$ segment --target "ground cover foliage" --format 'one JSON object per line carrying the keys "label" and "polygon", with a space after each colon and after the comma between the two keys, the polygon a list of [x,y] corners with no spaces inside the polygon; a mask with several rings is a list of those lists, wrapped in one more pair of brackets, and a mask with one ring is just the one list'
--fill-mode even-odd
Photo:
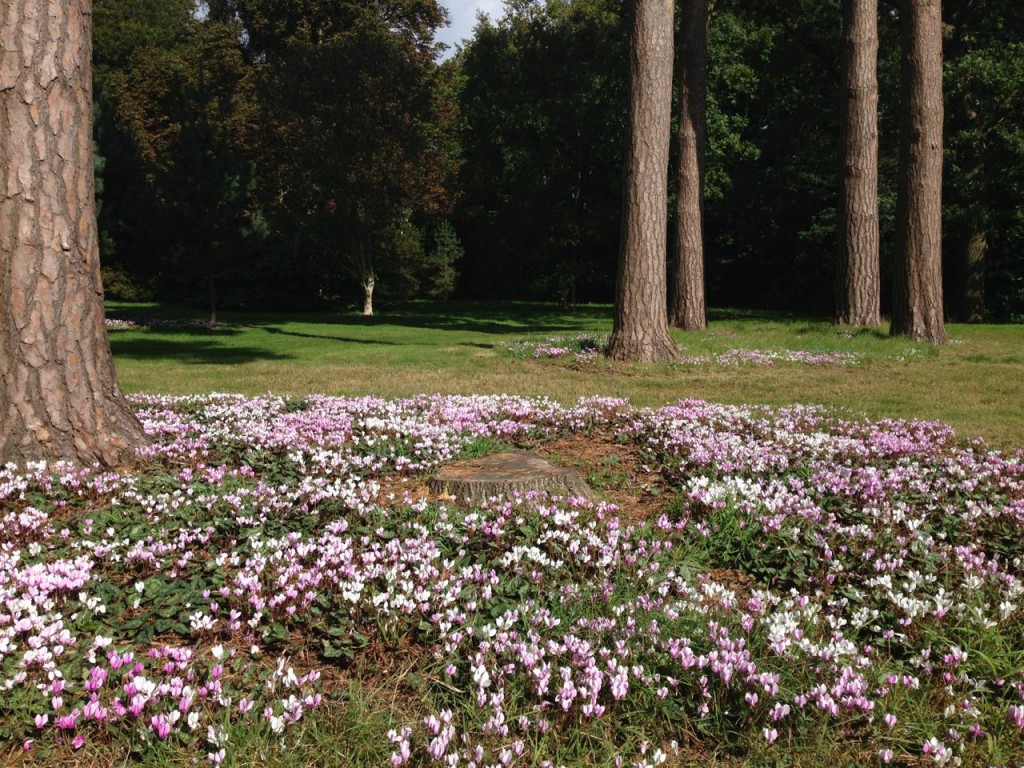
{"label": "ground cover foliage", "polygon": [[[505,766],[747,764],[1017,765],[1024,756],[1023,456],[962,443],[940,423],[852,420],[821,409],[736,407],[689,400],[656,409],[637,409],[624,400],[591,398],[567,407],[546,399],[505,396],[424,396],[406,399],[135,395],[134,403],[154,443],[143,451],[141,469],[114,473],[36,468],[0,471],[0,734],[8,759],[41,765],[129,758],[153,764],[272,764]],[[472,508],[429,496],[421,481],[442,462],[511,445],[525,446],[582,467],[606,502],[536,494]]]}

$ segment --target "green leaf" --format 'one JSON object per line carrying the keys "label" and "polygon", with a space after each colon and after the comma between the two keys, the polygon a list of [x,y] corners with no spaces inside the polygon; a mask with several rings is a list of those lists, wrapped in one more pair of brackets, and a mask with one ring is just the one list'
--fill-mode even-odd
{"label": "green leaf", "polygon": [[270,626],[264,636],[271,642],[286,642],[290,640],[290,632],[284,625],[274,621]]}
{"label": "green leaf", "polygon": [[326,659],[342,659],[351,660],[354,656],[351,648],[335,645],[325,640],[322,645],[322,656]]}

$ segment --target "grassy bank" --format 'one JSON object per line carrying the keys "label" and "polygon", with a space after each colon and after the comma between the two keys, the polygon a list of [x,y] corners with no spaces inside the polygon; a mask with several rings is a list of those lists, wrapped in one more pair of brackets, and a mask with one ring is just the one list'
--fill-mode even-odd
{"label": "grassy bank", "polygon": [[[548,338],[610,332],[611,307],[585,306],[569,311],[542,304],[414,304],[387,310],[372,319],[353,314],[265,314],[223,313],[221,326],[151,325],[111,330],[111,341],[125,391],[173,394],[209,392],[407,396],[422,393],[503,393],[550,397],[565,404],[590,395],[621,396],[640,406],[658,406],[688,397],[724,403],[821,404],[876,418],[906,418],[945,421],[964,438],[982,437],[998,446],[1024,445],[1024,326],[950,326],[953,343],[940,349],[887,337],[883,330],[835,328],[824,320],[761,313],[713,312],[707,332],[675,334],[689,362],[671,366],[622,366],[600,360],[580,365],[572,359],[511,355],[508,347],[529,338],[539,343]],[[774,360],[772,365],[728,357],[735,350],[771,352],[838,353],[853,355],[853,364],[812,364]],[[111,304],[111,318],[186,321],[200,316],[195,312],[167,306]]]}

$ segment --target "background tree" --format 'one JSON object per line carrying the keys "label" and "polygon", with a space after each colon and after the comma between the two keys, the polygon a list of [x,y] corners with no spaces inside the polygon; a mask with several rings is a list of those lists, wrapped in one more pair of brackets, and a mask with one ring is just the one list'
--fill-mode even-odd
{"label": "background tree", "polygon": [[478,23],[474,38],[456,62],[462,73],[461,106],[464,125],[462,141],[465,160],[460,178],[461,194],[455,222],[467,250],[460,286],[465,296],[542,297],[567,303],[612,298],[622,202],[622,150],[626,141],[628,117],[628,30],[620,0],[553,0],[547,3],[509,3],[501,19]]}
{"label": "background tree", "polygon": [[946,97],[946,145],[944,187],[944,283],[947,309],[955,318],[965,322],[1019,320],[1024,312],[1024,278],[1019,237],[1024,233],[1024,94],[1024,38],[1019,23],[1020,5],[1009,0],[970,1],[944,4],[944,46]]}
{"label": "background tree", "polygon": [[704,185],[707,133],[706,98],[708,0],[682,0],[681,5],[678,54],[678,176],[676,203],[675,267],[671,324],[685,330],[697,330],[706,328],[704,272]]}
{"label": "background tree", "polygon": [[666,298],[667,181],[671,122],[674,16],[673,0],[633,0],[630,39],[631,64],[630,137],[626,158],[622,240],[617,274],[615,316],[607,354],[613,359],[640,362],[662,362],[674,359],[679,353],[668,332]]}
{"label": "background tree", "polygon": [[253,201],[255,160],[252,138],[257,120],[252,81],[237,45],[240,29],[236,23],[194,22],[189,35],[172,47],[146,49],[127,70],[111,76],[111,97],[119,113],[121,129],[132,140],[132,161],[141,172],[148,199],[155,203],[148,226],[161,233],[161,263],[151,273],[172,296],[206,296],[209,320],[216,322],[218,299],[226,292],[234,304],[245,303],[241,291],[253,289],[246,274],[253,268],[254,244],[258,246],[259,214]]}
{"label": "background tree", "polygon": [[947,342],[944,325],[942,283],[942,175],[943,147],[942,24],[940,0],[903,0],[900,6],[902,49],[901,93],[902,97],[899,195],[897,205],[897,240],[891,334],[934,343]]}
{"label": "background tree", "polygon": [[42,460],[116,466],[133,460],[135,447],[146,442],[142,428],[119,390],[105,329],[95,210],[92,142],[91,3],[50,3],[31,12],[25,4],[3,3],[0,34],[7,43],[0,75],[0,184],[6,192],[0,205],[0,462]]}
{"label": "background tree", "polygon": [[878,53],[877,0],[842,0],[843,27],[842,76],[844,90],[841,115],[843,160],[839,200],[835,322],[842,325],[877,326],[881,324],[880,295],[880,250],[878,180],[878,94],[877,61]]}
{"label": "background tree", "polygon": [[[180,298],[180,294],[165,276],[174,274],[172,246],[176,233],[166,213],[165,203],[154,190],[148,162],[144,161],[135,130],[134,98],[124,98],[131,71],[153,58],[167,59],[179,46],[186,45],[196,28],[193,0],[95,0],[93,9],[94,77],[94,124],[97,158],[97,209],[104,284],[107,295],[129,300],[146,300],[155,297]],[[166,90],[160,82],[148,83],[159,93]],[[141,79],[132,78],[137,86]]]}
{"label": "background tree", "polygon": [[445,75],[435,66],[434,30],[445,18],[434,0],[383,3],[349,2],[312,2],[301,7],[264,0],[233,3],[233,12],[244,24],[246,55],[256,68],[262,121],[260,186],[263,203],[273,229],[270,246],[289,253],[288,268],[311,282],[307,289],[324,298],[335,296],[349,279],[361,288],[363,314],[372,314],[374,291],[382,274],[398,280],[409,257],[422,251],[421,245],[407,247],[420,237],[417,217],[444,214],[449,204],[446,195],[458,160],[445,138],[453,112],[443,107],[438,83]]}
{"label": "background tree", "polygon": [[[708,291],[711,305],[745,306],[832,314],[837,197],[841,29],[838,1],[800,0],[785,3],[757,0],[747,3],[716,4],[709,31],[709,192],[706,208]],[[720,151],[715,120],[726,120],[738,136],[723,168],[713,155]]]}
{"label": "background tree", "polygon": [[[628,5],[618,0],[514,0],[494,22],[481,23],[462,53],[439,65],[431,32],[441,9],[426,0],[291,3],[268,0],[215,0],[203,20],[193,17],[191,0],[96,0],[96,100],[101,245],[108,293],[208,304],[208,269],[215,267],[218,304],[259,308],[329,306],[362,299],[362,290],[345,268],[351,250],[344,243],[349,202],[382,194],[391,215],[374,225],[373,257],[380,300],[430,294],[431,233],[449,219],[464,249],[454,296],[612,301],[622,210],[623,149],[628,131]],[[841,0],[715,0],[708,22],[707,127],[704,208],[705,283],[708,304],[827,314],[836,310],[840,146],[843,102]],[[943,217],[944,303],[956,317],[1004,321],[1024,318],[1024,90],[1024,32],[1014,0],[963,0],[945,8],[946,107]],[[878,17],[878,217],[882,313],[891,311],[899,146],[899,14],[893,0]],[[376,125],[378,146],[408,147],[389,155],[389,185],[352,186],[344,176],[376,151],[344,126]],[[393,87],[390,69],[400,58],[415,62],[416,79],[393,81],[403,97],[378,106],[359,93]],[[198,208],[208,198],[228,203],[208,218]],[[409,118],[373,120],[371,108],[396,115],[395,106]],[[289,67],[320,82],[290,80]],[[673,173],[669,194],[684,193]],[[204,60],[202,90],[195,63]],[[308,100],[291,99],[290,84]],[[416,159],[409,177],[403,157]],[[367,57],[344,58],[361,47]],[[410,52],[377,56],[372,50]]]}
{"label": "background tree", "polygon": [[456,265],[463,257],[464,249],[454,228],[448,220],[441,220],[432,233],[431,242],[424,263],[425,279],[428,285],[426,295],[434,299],[448,299],[455,289],[458,277]]}

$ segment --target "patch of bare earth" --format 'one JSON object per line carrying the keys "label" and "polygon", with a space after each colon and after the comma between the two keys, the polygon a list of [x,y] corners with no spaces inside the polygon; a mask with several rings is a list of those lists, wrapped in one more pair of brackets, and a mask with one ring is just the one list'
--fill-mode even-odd
{"label": "patch of bare earth", "polygon": [[619,507],[619,515],[624,521],[640,523],[657,518],[663,512],[668,496],[668,488],[660,472],[648,463],[650,458],[644,456],[636,442],[617,440],[614,432],[593,430],[589,432],[579,432],[526,446],[554,463],[575,468],[600,497]]}

